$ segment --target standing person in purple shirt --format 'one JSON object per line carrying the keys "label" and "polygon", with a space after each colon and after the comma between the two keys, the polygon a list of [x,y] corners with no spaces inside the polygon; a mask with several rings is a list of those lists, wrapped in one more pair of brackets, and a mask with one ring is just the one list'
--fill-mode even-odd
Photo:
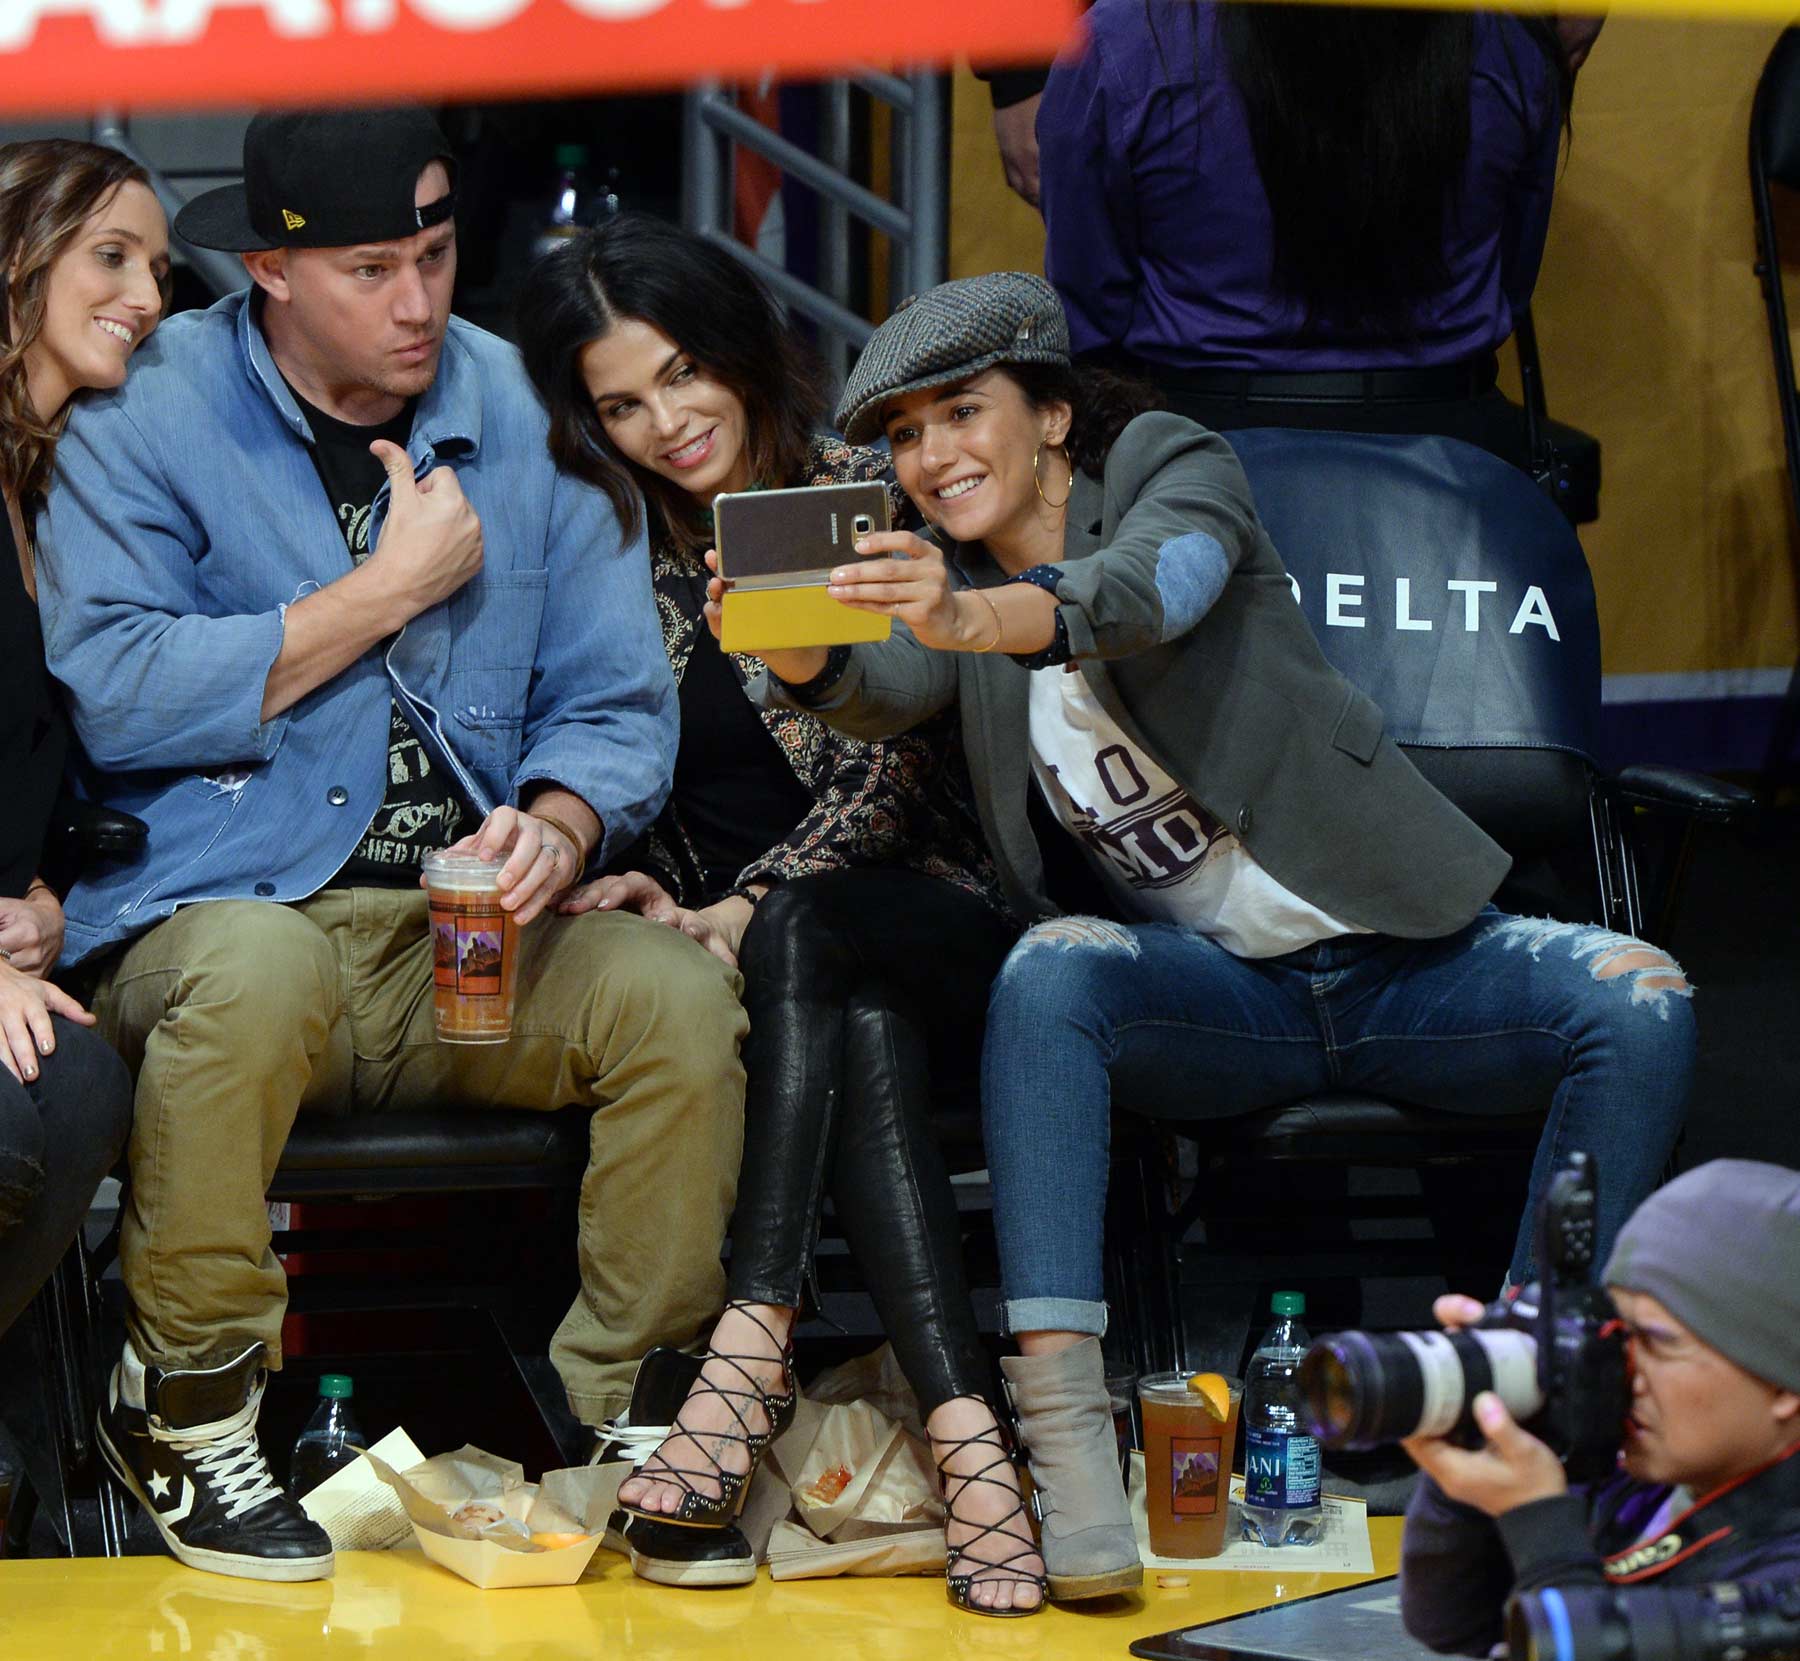
{"label": "standing person in purple shirt", "polygon": [[1552,23],[1509,16],[1182,0],[1100,0],[1088,14],[1086,48],[1053,69],[1038,118],[1047,271],[1066,304],[1076,352],[1103,357],[1154,380],[1178,411],[1214,429],[1269,425],[1448,434],[1525,464],[1524,414],[1495,389],[1495,353],[1529,299],[1544,247],[1571,70]]}

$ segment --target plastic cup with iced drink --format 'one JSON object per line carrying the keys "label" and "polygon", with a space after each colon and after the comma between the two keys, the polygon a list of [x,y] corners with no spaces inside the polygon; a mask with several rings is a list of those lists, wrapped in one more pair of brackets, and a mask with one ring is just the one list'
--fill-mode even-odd
{"label": "plastic cup with iced drink", "polygon": [[475,1044],[502,1042],[511,1036],[517,961],[518,926],[502,907],[498,876],[502,862],[446,850],[428,854],[423,862],[433,948],[436,1035],[442,1042]]}
{"label": "plastic cup with iced drink", "polygon": [[1160,1558],[1192,1559],[1216,1556],[1224,1549],[1228,1516],[1231,1470],[1243,1382],[1217,1375],[1195,1375],[1196,1388],[1190,1388],[1189,1374],[1165,1373],[1139,1379],[1149,1540],[1152,1552]]}

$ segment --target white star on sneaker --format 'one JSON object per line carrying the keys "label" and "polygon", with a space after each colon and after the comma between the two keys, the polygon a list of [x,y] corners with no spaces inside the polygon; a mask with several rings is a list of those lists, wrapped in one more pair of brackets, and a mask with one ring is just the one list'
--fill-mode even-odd
{"label": "white star on sneaker", "polygon": [[151,1476],[148,1483],[148,1487],[152,1496],[158,1500],[165,1500],[169,1498],[170,1480],[166,1475],[158,1473]]}

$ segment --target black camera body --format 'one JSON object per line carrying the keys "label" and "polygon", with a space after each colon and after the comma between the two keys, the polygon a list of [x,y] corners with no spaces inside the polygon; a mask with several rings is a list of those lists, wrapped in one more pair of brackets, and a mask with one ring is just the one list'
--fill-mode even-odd
{"label": "black camera body", "polygon": [[1514,1418],[1555,1451],[1574,1481],[1592,1480],[1614,1468],[1630,1403],[1623,1326],[1605,1289],[1593,1285],[1596,1179],[1591,1156],[1577,1153],[1558,1169],[1540,1205],[1535,1238],[1542,1279],[1491,1305],[1477,1324],[1460,1331],[1387,1334],[1344,1332],[1317,1342],[1301,1364],[1300,1379],[1317,1437],[1333,1448],[1370,1448],[1415,1435],[1439,1435],[1473,1448],[1484,1440],[1473,1420],[1472,1400],[1485,1389],[1498,1394]]}

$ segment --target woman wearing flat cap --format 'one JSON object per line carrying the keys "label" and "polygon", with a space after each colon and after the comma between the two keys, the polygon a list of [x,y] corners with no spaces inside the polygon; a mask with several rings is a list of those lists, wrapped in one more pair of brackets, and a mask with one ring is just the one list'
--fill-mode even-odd
{"label": "woman wearing flat cap", "polygon": [[[1067,325],[1053,290],[1035,275],[1004,273],[943,284],[906,304],[875,333],[851,375],[837,417],[851,442],[888,437],[898,478],[935,536],[875,534],[832,576],[832,595],[899,624],[885,643],[767,654],[766,698],[811,709],[855,737],[885,737],[958,703],[979,812],[1012,906],[1036,921],[1007,959],[989,1001],[982,1097],[1008,1324],[1022,1353],[1004,1361],[1044,1515],[1042,1544],[1052,1598],[1104,1596],[1141,1581],[1103,1384],[1101,1236],[1112,1100],[1161,1118],[1237,1115],[1325,1089],[1359,1089],[1489,1113],[1552,1097],[1539,1164],[1556,1149],[1585,1148],[1604,1171],[1598,1252],[1654,1184],[1681,1120],[1694,1043],[1689,986],[1675,962],[1625,936],[1509,917],[1490,904],[1508,857],[1420,776],[1384,732],[1381,711],[1329,666],[1304,620],[1230,448],[1216,435],[1070,363]],[[1529,1274],[1529,1231],[1522,1231],[1510,1278]]]}

